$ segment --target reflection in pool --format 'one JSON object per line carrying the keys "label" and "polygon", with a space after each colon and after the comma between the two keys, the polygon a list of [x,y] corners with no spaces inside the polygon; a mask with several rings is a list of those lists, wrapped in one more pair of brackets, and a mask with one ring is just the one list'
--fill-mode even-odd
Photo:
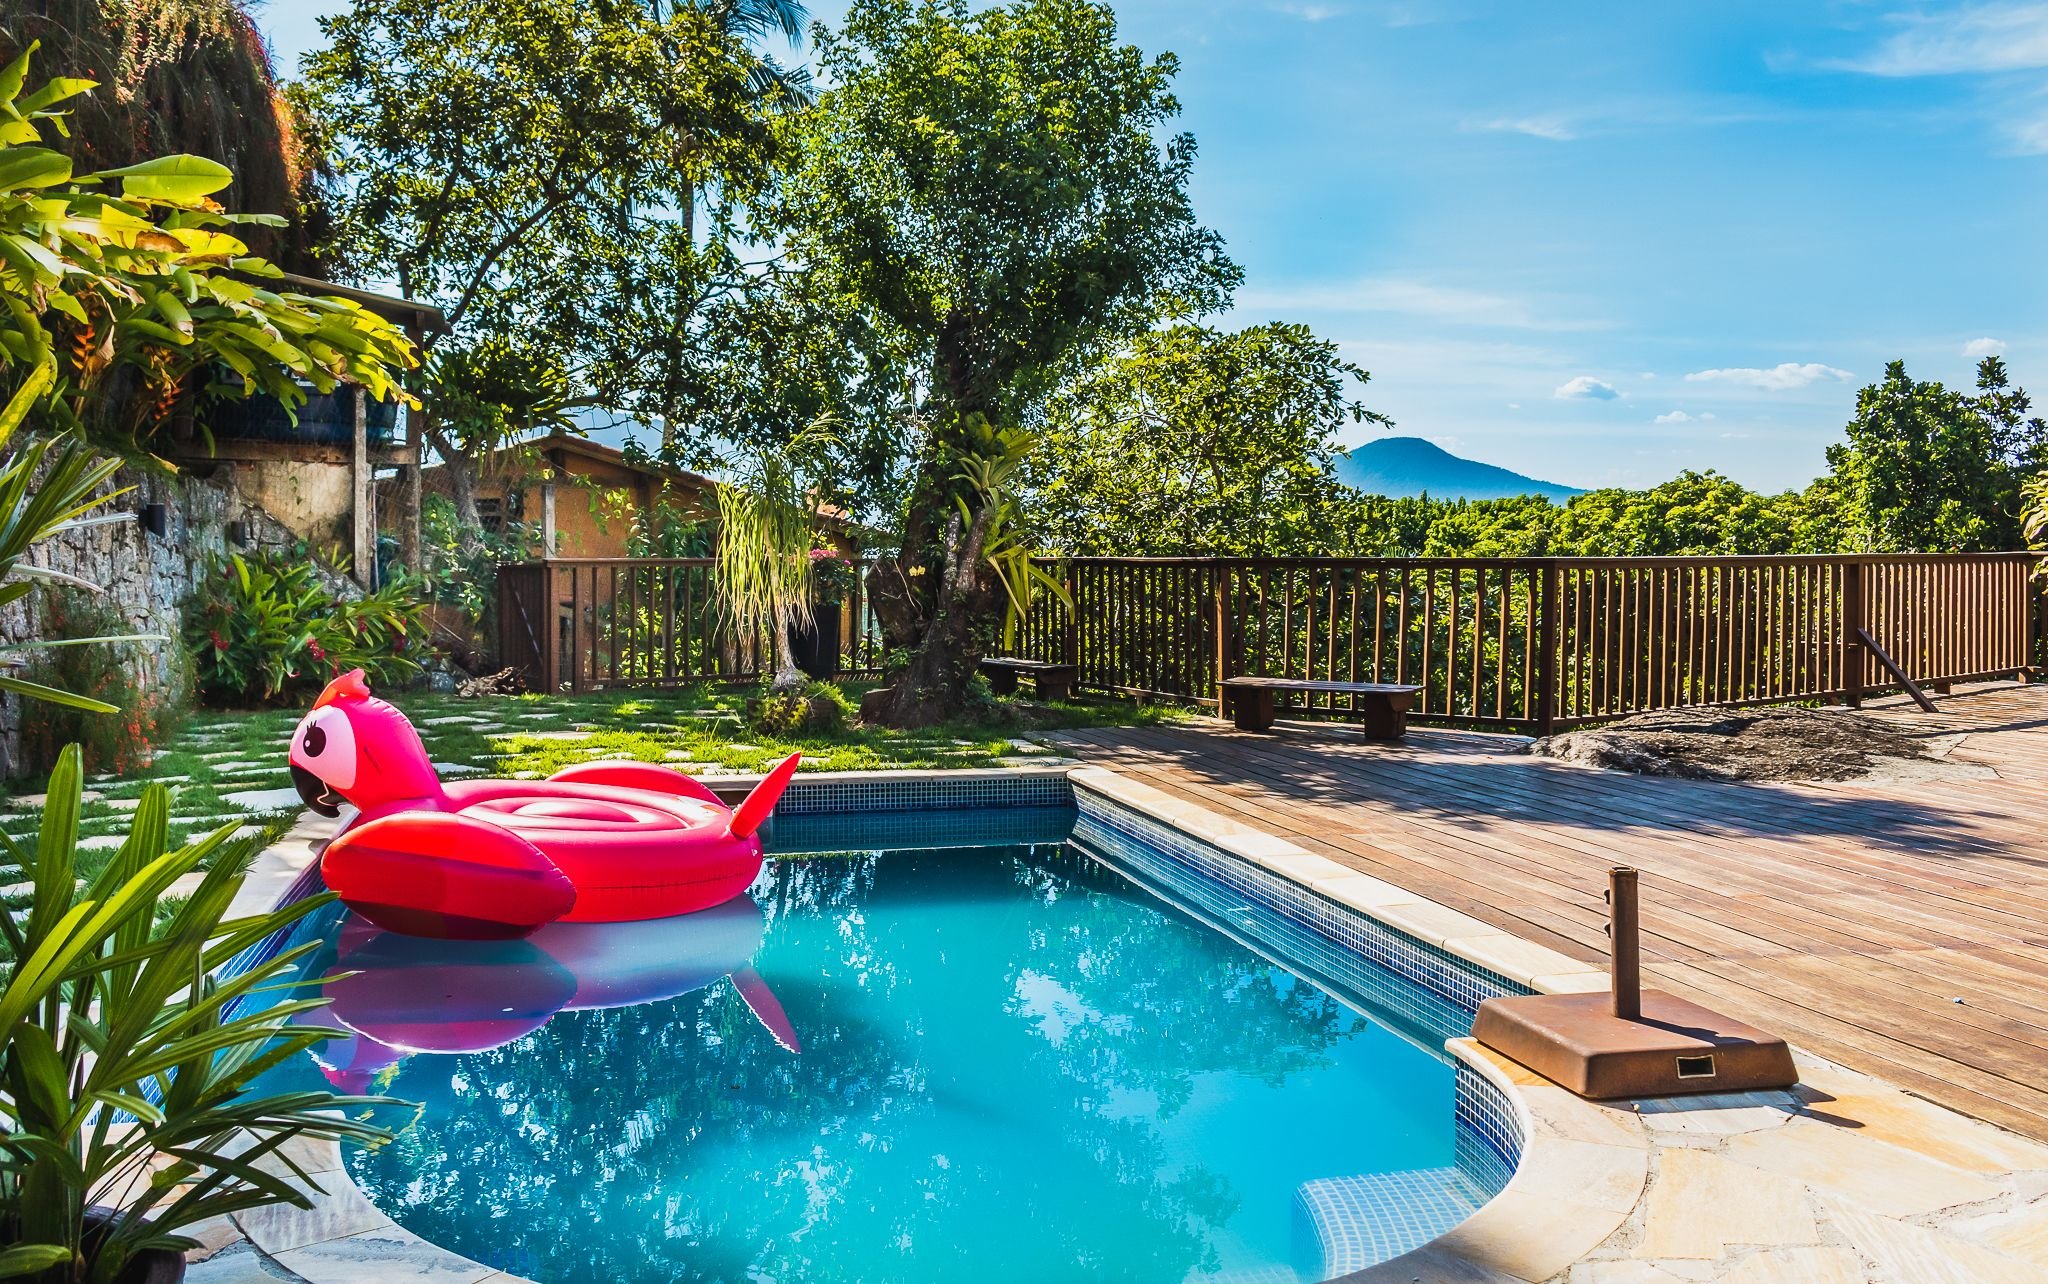
{"label": "reflection in pool", "polygon": [[327,960],[357,974],[331,984],[333,1021],[358,1033],[320,1054],[330,1080],[424,1103],[420,1122],[386,1150],[351,1158],[352,1171],[378,1204],[411,1231],[471,1258],[543,1281],[1311,1280],[1363,1262],[1329,1260],[1332,1242],[1359,1243],[1359,1218],[1383,1255],[1448,1228],[1487,1194],[1456,1165],[1451,1071],[1441,1059],[1160,900],[1071,845],[994,846],[774,858],[748,897],[713,913],[640,924],[556,925],[523,942],[478,945],[389,937],[340,917]]}

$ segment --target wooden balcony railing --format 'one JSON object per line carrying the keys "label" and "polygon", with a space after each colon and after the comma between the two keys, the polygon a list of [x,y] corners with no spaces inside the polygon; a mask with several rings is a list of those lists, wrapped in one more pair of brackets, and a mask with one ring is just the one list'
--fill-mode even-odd
{"label": "wooden balcony railing", "polygon": [[[1027,657],[1077,664],[1082,689],[1215,706],[1221,678],[1242,674],[1410,683],[1423,688],[1414,716],[1434,723],[1540,733],[1661,708],[1814,699],[1853,702],[1904,677],[1924,688],[2029,671],[2038,635],[2033,553],[1938,555],[1617,559],[1367,559],[1077,558],[1047,562],[1066,583],[1074,609],[1047,595],[1034,605],[1018,648]],[[763,669],[765,638],[735,638],[717,622],[709,560],[557,559],[500,568],[500,654],[545,690],[755,679]],[[854,677],[880,672],[880,637],[859,596],[845,605],[840,628],[841,672]],[[1292,708],[1294,715],[1343,718],[1352,711],[1346,697],[1316,696]]]}

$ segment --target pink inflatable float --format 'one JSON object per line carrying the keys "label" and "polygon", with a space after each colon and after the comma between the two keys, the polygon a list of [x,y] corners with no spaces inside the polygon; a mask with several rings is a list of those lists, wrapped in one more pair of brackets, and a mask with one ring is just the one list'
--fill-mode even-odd
{"label": "pink inflatable float", "polygon": [[395,707],[371,696],[360,669],[334,679],[293,734],[288,756],[294,783],[310,807],[332,817],[344,800],[361,811],[328,846],[321,860],[324,880],[352,910],[381,927],[410,935],[454,939],[519,938],[550,922],[612,922],[670,917],[718,906],[743,892],[761,871],[759,832],[799,764],[797,754],[780,763],[735,809],[728,810],[700,781],[665,767],[631,762],[589,763],[566,769],[545,781],[481,780],[442,784],[414,728]]}

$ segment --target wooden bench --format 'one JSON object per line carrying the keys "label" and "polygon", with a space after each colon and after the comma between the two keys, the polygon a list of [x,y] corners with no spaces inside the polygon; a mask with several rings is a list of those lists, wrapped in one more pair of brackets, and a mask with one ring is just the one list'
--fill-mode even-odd
{"label": "wooden bench", "polygon": [[1232,713],[1238,729],[1257,732],[1272,728],[1276,713],[1276,694],[1283,692],[1356,696],[1364,734],[1375,739],[1398,740],[1405,735],[1407,714],[1420,690],[1420,686],[1244,676],[1224,679],[1223,684],[1226,712]]}
{"label": "wooden bench", "polygon": [[1050,701],[1065,701],[1071,699],[1078,677],[1078,666],[1009,657],[983,658],[979,670],[987,678],[992,691],[1002,696],[1016,692],[1019,675],[1033,677],[1038,698]]}

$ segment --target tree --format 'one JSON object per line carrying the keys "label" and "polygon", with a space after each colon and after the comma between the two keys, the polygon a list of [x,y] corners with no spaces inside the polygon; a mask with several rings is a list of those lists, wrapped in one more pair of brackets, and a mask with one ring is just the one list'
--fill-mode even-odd
{"label": "tree", "polygon": [[[700,190],[751,191],[765,180],[769,138],[756,79],[762,63],[744,47],[752,15],[784,7],[745,3],[650,5],[644,0],[360,0],[348,12],[322,21],[331,45],[308,59],[306,100],[335,148],[345,197],[338,202],[338,242],[353,270],[366,277],[396,280],[402,294],[439,304],[462,343],[541,353],[585,388],[661,368],[661,355],[679,340],[668,316],[649,329],[640,301],[658,294],[672,303],[693,299],[712,271],[687,222]],[[491,434],[443,429],[430,412],[424,435],[442,455],[458,493],[473,488],[477,468],[497,442]]]}
{"label": "tree", "polygon": [[1342,527],[1358,497],[1331,472],[1340,432],[1353,423],[1388,423],[1350,395],[1370,376],[1302,325],[1268,324],[1230,334],[1191,323],[1142,334],[1121,353],[1064,388],[1051,402],[1030,505],[1048,545],[1069,554],[1292,554],[1336,551],[1346,540]]}
{"label": "tree", "polygon": [[1160,136],[1179,108],[1168,88],[1177,62],[1118,43],[1112,10],[1090,0],[1026,0],[971,16],[962,0],[862,0],[838,34],[819,33],[819,60],[831,88],[783,129],[795,154],[771,223],[795,258],[896,337],[911,374],[908,394],[889,423],[907,482],[897,555],[870,575],[869,595],[900,670],[863,703],[863,716],[899,725],[923,725],[956,712],[996,623],[1002,586],[983,553],[1002,503],[975,484],[970,461],[989,458],[1082,357],[1148,329],[1161,316],[1217,309],[1239,278],[1215,234],[1196,222],[1186,191],[1195,148],[1190,135]]}
{"label": "tree", "polygon": [[278,227],[253,229],[252,245],[294,270],[313,271],[310,249],[320,224],[319,156],[304,136],[303,123],[276,80],[262,35],[242,0],[45,0],[0,11],[0,59],[12,59],[32,44],[41,44],[40,64],[63,75],[94,80],[102,91],[75,105],[67,138],[55,141],[82,172],[119,168],[168,154],[195,154],[223,164],[235,174],[235,185],[220,198],[228,212],[274,214],[287,221]]}
{"label": "tree", "polygon": [[2032,404],[2023,389],[2011,386],[2002,360],[1991,356],[1979,364],[1976,396],[1949,390],[1940,383],[1911,381],[1901,361],[1889,363],[1882,381],[1861,390],[1845,443],[1828,448],[1829,465],[1841,484],[1855,542],[1870,551],[1982,551],[2022,547],[2020,486],[2023,478],[2048,460],[2048,422],[2027,416]]}

